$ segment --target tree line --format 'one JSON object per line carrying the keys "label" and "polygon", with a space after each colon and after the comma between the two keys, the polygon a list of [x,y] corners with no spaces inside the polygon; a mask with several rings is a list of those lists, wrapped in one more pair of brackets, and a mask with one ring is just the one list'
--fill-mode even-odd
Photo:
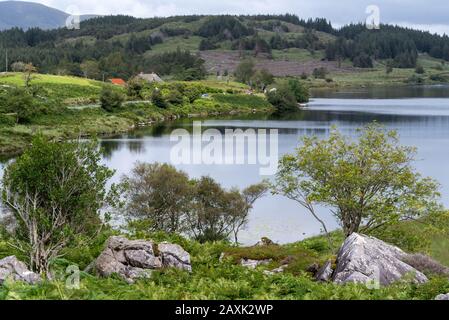
{"label": "tree line", "polygon": [[338,37],[335,41],[328,44],[326,48],[326,58],[330,60],[349,59],[353,62],[355,66],[365,68],[373,66],[373,60],[391,60],[394,66],[400,68],[412,68],[416,67],[417,59],[419,52],[428,54],[432,57],[449,61],[449,37],[446,35],[442,36],[425,31],[421,31],[397,26],[385,25],[381,25],[379,30],[368,30],[364,24],[352,24],[342,28],[335,33]]}

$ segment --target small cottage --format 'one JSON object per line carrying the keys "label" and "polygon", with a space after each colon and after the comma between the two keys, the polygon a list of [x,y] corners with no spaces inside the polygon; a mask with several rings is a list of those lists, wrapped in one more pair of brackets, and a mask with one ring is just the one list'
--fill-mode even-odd
{"label": "small cottage", "polygon": [[138,78],[142,79],[148,82],[148,83],[159,82],[157,83],[165,82],[155,73],[145,74],[141,72],[141,73],[138,74],[137,77]]}

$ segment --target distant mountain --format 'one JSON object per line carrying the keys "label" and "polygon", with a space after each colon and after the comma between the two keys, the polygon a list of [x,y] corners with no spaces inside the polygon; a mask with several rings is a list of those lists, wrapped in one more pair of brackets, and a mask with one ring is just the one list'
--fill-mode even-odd
{"label": "distant mountain", "polygon": [[[52,29],[65,26],[66,20],[70,14],[64,12],[41,4],[21,1],[0,1],[0,30],[4,30],[16,27],[27,29],[35,27],[38,27],[42,29]],[[84,20],[96,17],[95,15],[82,15],[80,20]]]}

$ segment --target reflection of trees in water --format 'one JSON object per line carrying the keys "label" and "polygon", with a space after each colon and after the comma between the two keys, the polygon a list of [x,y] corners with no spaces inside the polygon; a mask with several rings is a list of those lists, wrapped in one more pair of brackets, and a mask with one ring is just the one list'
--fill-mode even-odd
{"label": "reflection of trees in water", "polygon": [[123,144],[123,140],[114,140],[110,139],[112,140],[102,140],[100,141],[101,151],[102,156],[106,159],[109,160],[112,158],[112,154],[116,151],[122,148]]}
{"label": "reflection of trees in water", "polygon": [[123,136],[116,140],[112,139],[104,140],[101,141],[101,152],[103,157],[107,160],[111,160],[113,153],[125,147],[133,153],[139,154],[145,152],[144,144],[143,139],[139,139],[128,137]]}
{"label": "reflection of trees in water", "polygon": [[145,151],[143,140],[129,140],[127,143],[127,147],[132,153],[139,154],[144,153]]}
{"label": "reflection of trees in water", "polygon": [[332,89],[312,89],[312,96],[315,98],[320,98],[359,99],[385,99],[408,98],[445,98],[449,97],[448,85],[432,86],[418,85],[420,86],[410,86],[376,87],[362,88],[342,89],[338,90]]}

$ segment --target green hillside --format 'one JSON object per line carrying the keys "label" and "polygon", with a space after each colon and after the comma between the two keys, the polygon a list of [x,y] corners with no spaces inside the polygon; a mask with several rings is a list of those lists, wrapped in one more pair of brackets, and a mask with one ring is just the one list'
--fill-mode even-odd
{"label": "green hillside", "polygon": [[[361,79],[364,84],[415,83],[439,83],[448,81],[446,61],[449,61],[449,39],[425,32],[384,25],[380,30],[370,31],[362,25],[350,25],[337,30],[325,19],[302,20],[292,14],[280,15],[232,16],[185,16],[142,19],[125,16],[110,16],[92,19],[82,22],[80,30],[57,29],[48,31],[36,29],[26,31],[15,29],[0,32],[0,56],[0,61],[5,61],[6,50],[9,58],[8,70],[14,70],[17,61],[33,63],[41,73],[80,76],[98,80],[114,77],[128,79],[140,72],[155,72],[170,79],[189,80],[226,74],[232,75],[242,60],[253,59],[258,70],[265,69],[277,77],[290,76],[308,78],[314,86],[352,85],[352,78]],[[387,65],[394,69],[386,77]],[[418,67],[425,70],[415,76]]]}
{"label": "green hillside", "polygon": [[[108,135],[127,131],[141,125],[146,125],[159,121],[190,116],[205,116],[212,114],[243,113],[258,111],[267,112],[273,109],[262,94],[250,95],[244,94],[248,87],[240,83],[229,81],[206,80],[194,82],[171,82],[161,83],[156,86],[143,83],[138,97],[133,90],[96,81],[72,76],[60,76],[40,74],[32,74],[30,87],[25,87],[25,73],[2,73],[0,77],[0,155],[5,156],[20,152],[25,148],[35,134],[40,133],[57,140],[75,138],[83,136]],[[123,99],[122,103],[111,110],[103,108],[102,96],[104,88],[108,88]],[[160,90],[162,104],[156,103],[153,93]]]}

